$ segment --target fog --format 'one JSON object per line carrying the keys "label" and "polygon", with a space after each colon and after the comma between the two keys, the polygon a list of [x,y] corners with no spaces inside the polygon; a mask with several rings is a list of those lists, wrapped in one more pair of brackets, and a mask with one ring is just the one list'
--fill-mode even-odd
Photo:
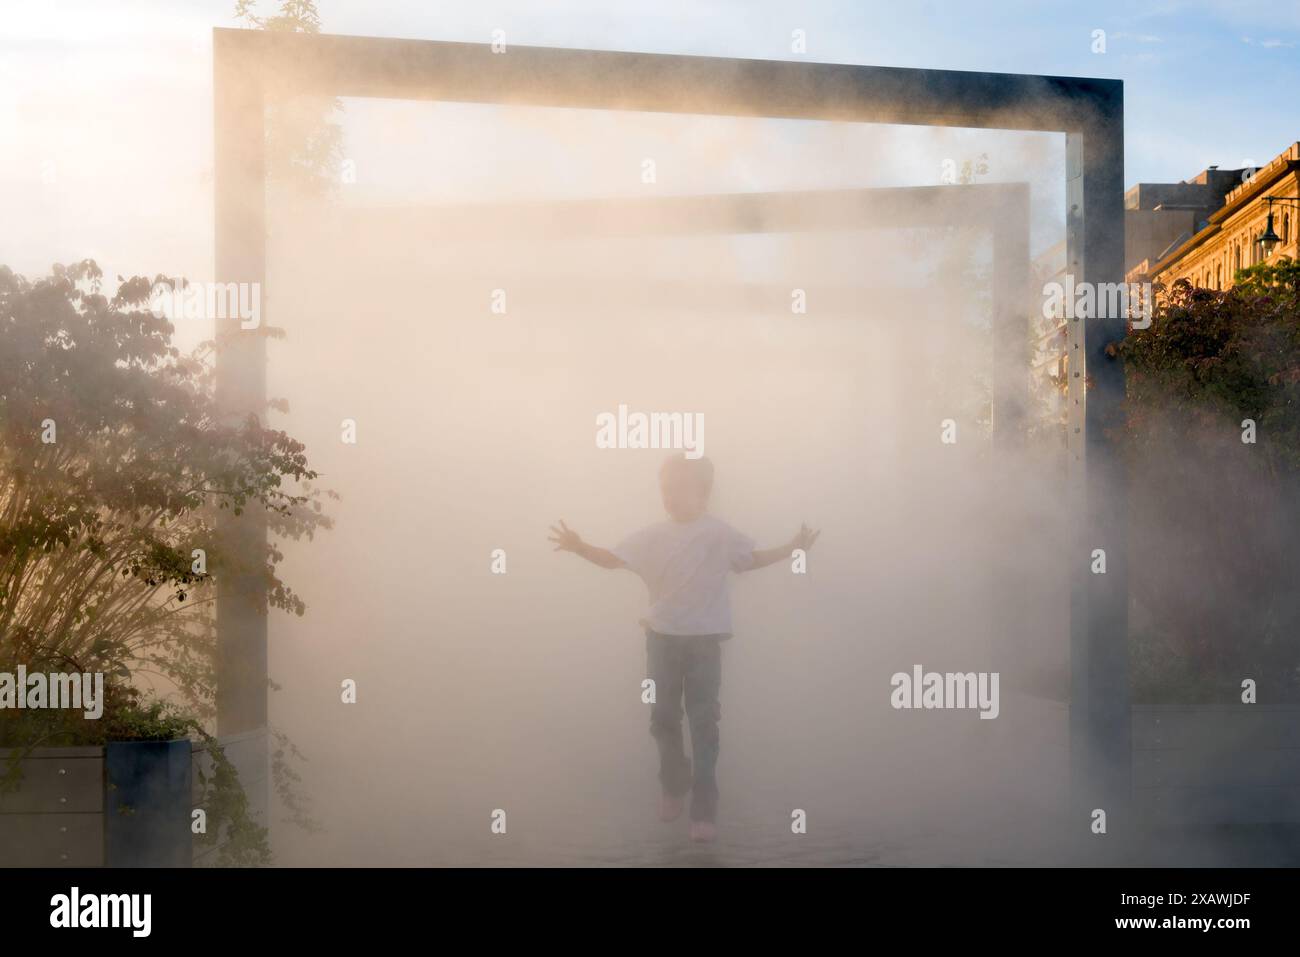
{"label": "fog", "polygon": [[[986,157],[981,183],[1025,183],[1030,195],[1030,251],[1049,263],[1063,236],[1063,141],[1055,136],[829,123],[345,100],[339,115],[356,176],[324,201],[306,201],[286,187],[270,192],[266,321],[287,333],[269,346],[269,393],[290,403],[272,422],[304,441],[323,486],[338,492],[335,529],[309,543],[287,543],[282,575],[308,602],[304,618],[271,617],[272,720],[306,753],[303,788],[326,831],[309,837],[277,825],[275,845],[281,863],[982,863],[1051,861],[1065,794],[1068,587],[1062,562],[1064,450],[1056,433],[993,455],[990,378],[994,360],[989,301],[991,219],[958,215],[940,229],[873,223],[794,231],[761,220],[762,200],[732,224],[700,211],[711,196],[938,186],[946,172]],[[608,571],[551,548],[546,529],[559,519],[604,548],[664,516],[656,478],[666,450],[597,448],[596,419],[620,407],[701,415],[716,476],[710,511],[769,548],[788,542],[803,521],[823,531],[800,575],[786,562],[732,577],[734,634],[723,648],[719,842],[701,849],[655,818],[657,758],[643,701],[645,585],[628,570]],[[999,672],[1001,699],[997,721],[972,711],[891,708],[891,676],[918,666],[937,672]],[[357,682],[356,704],[340,702],[343,680]],[[807,834],[791,833],[794,811],[807,812]],[[506,812],[506,834],[491,832],[494,811]],[[793,290],[804,290],[807,311],[792,312]],[[355,445],[342,440],[344,419],[355,422]],[[942,442],[943,421],[953,420],[956,442]],[[505,574],[493,573],[494,550],[504,551]]]}
{"label": "fog", "polygon": [[[280,794],[269,815],[276,863],[288,865],[1050,865],[1079,862],[1078,788],[1070,787],[1069,522],[1081,499],[1067,482],[1066,401],[1045,376],[1066,345],[1042,317],[1044,284],[1065,270],[1065,137],[1048,133],[349,98],[278,102],[267,123],[336,124],[340,151],[321,179],[286,177],[272,138],[261,321],[277,331],[267,347],[268,421],[304,443],[334,527],[308,541],[283,541],[279,575],[308,606],[304,617],[270,613],[270,721],[306,759],[290,761],[317,833],[295,828]],[[1211,707],[1178,725],[1200,729],[1197,747],[1170,745],[1151,702],[1235,702],[1243,676],[1281,685],[1294,658],[1266,629],[1294,614],[1295,500],[1265,478],[1217,411],[1144,407],[1146,433],[1128,466],[1134,774],[1141,838],[1120,821],[1127,863],[1239,863],[1229,840],[1169,830],[1220,799],[1243,821],[1280,791],[1254,763],[1285,770],[1292,750],[1284,723],[1222,723]],[[547,541],[559,520],[605,549],[665,517],[657,477],[670,449],[601,447],[597,423],[619,413],[679,414],[703,424],[702,451],[716,468],[710,511],[766,548],[783,547],[804,523],[822,531],[803,568],[787,560],[731,577],[734,636],[723,645],[717,842],[691,844],[686,821],[658,822],[658,761],[645,692],[647,586],[629,570],[605,570]],[[171,190],[177,239],[133,228],[109,274],[176,270],[212,223],[192,210],[193,191]],[[997,677],[995,698],[976,707],[901,707],[897,679],[919,673]],[[178,319],[175,342],[187,350],[214,334],[210,321]],[[1232,501],[1241,524],[1189,522]],[[999,241],[1026,255],[999,260]]]}

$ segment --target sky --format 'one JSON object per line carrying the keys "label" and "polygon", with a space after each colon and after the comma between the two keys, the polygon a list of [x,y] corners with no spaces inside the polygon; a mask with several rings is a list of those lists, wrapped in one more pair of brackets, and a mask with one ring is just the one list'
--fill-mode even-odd
{"label": "sky", "polygon": [[[1212,164],[1234,167],[1266,162],[1300,137],[1300,112],[1286,92],[1300,89],[1300,2],[1296,0],[1131,0],[1127,2],[865,2],[742,0],[572,0],[552,2],[320,0],[324,31],[334,33],[487,42],[495,29],[517,44],[791,60],[791,31],[804,30],[808,60],[890,66],[1120,78],[1126,83],[1125,184],[1181,180]],[[85,256],[121,259],[127,268],[148,270],[160,246],[168,251],[165,269],[204,270],[211,263],[211,28],[233,25],[233,0],[49,0],[39,3],[0,0],[0,205],[9,221],[0,238],[0,261],[27,274]],[[1097,30],[1105,31],[1105,52],[1094,52]]]}

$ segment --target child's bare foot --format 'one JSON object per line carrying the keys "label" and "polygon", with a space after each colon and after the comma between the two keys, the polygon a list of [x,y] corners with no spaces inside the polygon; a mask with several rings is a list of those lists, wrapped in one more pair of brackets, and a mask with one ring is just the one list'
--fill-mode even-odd
{"label": "child's bare foot", "polygon": [[690,825],[690,838],[693,842],[702,843],[710,843],[716,838],[716,829],[713,822],[705,821],[692,821]]}
{"label": "child's bare foot", "polygon": [[661,797],[659,807],[659,819],[666,823],[674,821],[680,816],[684,808],[684,800],[679,796],[674,796],[663,793]]}

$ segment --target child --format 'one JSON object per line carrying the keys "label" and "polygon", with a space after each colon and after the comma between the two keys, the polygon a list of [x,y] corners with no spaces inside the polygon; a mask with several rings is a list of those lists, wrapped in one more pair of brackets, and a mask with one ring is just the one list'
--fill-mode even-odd
{"label": "child", "polygon": [[[645,620],[648,676],[655,682],[655,701],[651,710],[651,731],[660,752],[661,820],[671,821],[680,816],[686,791],[691,791],[690,834],[692,841],[712,841],[717,799],[715,768],[719,745],[721,642],[732,635],[727,573],[754,570],[788,558],[795,549],[809,549],[819,534],[804,526],[789,544],[768,550],[756,550],[755,542],[706,512],[713,479],[713,465],[705,458],[688,459],[680,453],[666,460],[660,471],[661,496],[669,519],[634,533],[612,550],[589,545],[562,521],[551,529],[555,550],[570,551],[605,569],[627,568],[639,575],[648,586],[650,606]],[[691,736],[693,766],[684,753],[681,724],[683,695]]]}

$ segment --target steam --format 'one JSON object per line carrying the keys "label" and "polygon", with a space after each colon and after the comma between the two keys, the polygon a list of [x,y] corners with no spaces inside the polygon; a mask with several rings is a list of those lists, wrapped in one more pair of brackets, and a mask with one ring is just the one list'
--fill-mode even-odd
{"label": "steam", "polygon": [[[735,637],[724,647],[720,860],[972,861],[998,854],[1039,855],[1067,765],[1061,742],[1032,739],[1040,711],[1063,692],[1068,603],[1061,560],[1060,447],[1027,449],[1016,462],[993,456],[989,427],[988,221],[954,221],[949,228],[781,230],[744,216],[719,226],[687,198],[939,183],[944,161],[989,152],[997,181],[1030,183],[1036,248],[1059,242],[1060,142],[1046,135],[920,131],[897,127],[350,100],[342,115],[358,179],[323,207],[272,194],[266,322],[289,332],[270,352],[270,393],[291,400],[282,426],[305,441],[327,484],[341,493],[336,530],[290,553],[284,570],[310,605],[302,621],[272,621],[273,718],[311,755],[306,778],[329,833],[303,841],[279,832],[286,861],[371,863],[672,861],[694,859],[654,817],[656,763],[639,686],[644,676],[641,582],[550,551],[544,529],[561,516],[590,542],[607,545],[663,516],[655,479],[663,451],[601,447],[596,416],[620,408],[700,417],[717,472],[712,510],[768,547],[786,541],[804,519],[826,528],[802,576],[781,564],[734,581]],[[890,677],[919,664],[944,672],[1001,672],[1000,715],[893,710]],[[428,158],[420,176],[387,164],[405,150]],[[808,811],[809,835],[791,837],[792,810]],[[358,704],[339,704],[342,679],[358,681]],[[340,441],[341,420],[356,421],[356,445]],[[489,831],[494,810],[507,812],[507,835]],[[956,421],[957,443],[941,442],[943,420]],[[491,573],[498,548],[507,572]]]}
{"label": "steam", "polygon": [[[1029,249],[1044,278],[1063,268],[1065,145],[1060,135],[790,120],[346,99],[339,115],[349,175],[324,201],[270,188],[266,285],[225,290],[200,268],[212,230],[210,178],[177,174],[209,162],[210,109],[125,110],[154,94],[192,52],[176,43],[144,62],[152,71],[83,116],[128,140],[165,115],[175,150],[83,151],[84,165],[52,167],[36,134],[18,143],[21,167],[51,177],[44,193],[16,191],[9,263],[32,274],[45,268],[27,248],[100,258],[106,273],[188,275],[207,300],[168,299],[182,347],[210,337],[217,294],[248,323],[286,330],[269,348],[269,393],[289,403],[272,421],[304,442],[324,485],[339,492],[335,529],[311,542],[284,543],[283,576],[308,604],[305,618],[271,617],[272,720],[308,755],[303,786],[326,833],[307,836],[277,825],[273,839],[282,864],[979,864],[1060,862],[1069,800],[1067,502],[1063,434],[1045,427],[1024,444],[996,445],[990,431],[990,229],[1001,214],[952,215],[942,228],[866,223],[790,231],[763,197],[820,209],[813,192],[935,186],[971,159],[988,157],[977,184],[1024,183],[1030,192]],[[723,647],[719,845],[700,851],[654,819],[656,758],[642,699],[644,587],[630,573],[601,570],[550,550],[545,529],[559,518],[602,546],[663,517],[656,480],[666,443],[602,442],[598,417],[623,410],[680,417],[717,467],[712,511],[770,548],[807,521],[824,529],[802,576],[782,564],[734,580],[735,637]],[[985,708],[894,708],[891,678],[920,670],[946,676],[987,675]],[[142,166],[169,196],[167,219],[127,227],[99,201]],[[1176,536],[1152,521],[1131,565],[1171,590],[1197,570]],[[1155,448],[1141,465],[1147,500],[1182,503],[1186,476],[1204,465]],[[96,142],[113,138],[68,118],[73,91],[57,99],[30,91],[31,112]],[[206,103],[211,89],[186,72],[185,103]],[[1232,489],[1249,491],[1252,475],[1227,471]],[[808,833],[791,833],[793,811],[807,812]],[[344,681],[356,681],[356,704],[340,701]],[[1029,296],[1024,336],[1043,302]],[[489,829],[495,811],[509,819],[504,836]],[[49,216],[49,194],[71,197]],[[0,111],[19,117],[15,96]]]}

